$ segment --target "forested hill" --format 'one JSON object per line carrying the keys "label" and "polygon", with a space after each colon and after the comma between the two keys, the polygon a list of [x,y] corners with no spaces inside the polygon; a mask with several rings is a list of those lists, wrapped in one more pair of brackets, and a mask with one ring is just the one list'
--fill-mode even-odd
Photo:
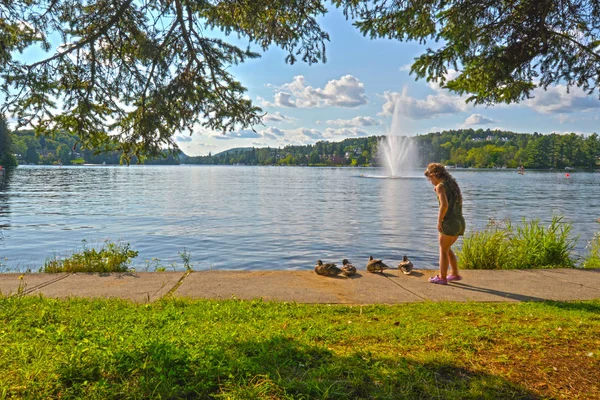
{"label": "forested hill", "polygon": [[[77,140],[76,136],[63,133],[58,133],[52,136],[42,136],[36,137],[33,131],[15,131],[11,133],[12,151],[19,163],[47,165],[57,164],[68,165],[97,164],[120,164],[121,158],[121,153],[115,151],[101,152],[97,154],[95,150],[81,149],[76,146]],[[163,164],[168,165],[179,164],[179,157],[165,153],[165,158],[148,159],[141,162],[144,164]],[[133,156],[131,163],[136,165],[137,159]]]}
{"label": "forested hill", "polygon": [[[555,134],[527,134],[496,130],[486,130],[460,129],[413,136],[421,163],[438,162],[465,167],[485,168],[500,167],[515,168],[522,164],[527,168],[597,168],[600,155],[600,140],[597,134],[586,136],[574,134],[561,135]],[[144,160],[144,164],[184,164],[255,165],[377,165],[376,150],[382,135],[347,139],[337,142],[320,141],[313,145],[287,146],[280,148],[245,148],[231,149],[212,156],[189,157],[181,152],[175,156],[166,154],[164,159]],[[58,134],[52,137],[37,137],[30,131],[17,131],[11,133],[12,149],[21,163],[36,164],[119,164],[121,155],[117,151],[97,154],[90,150],[73,149],[77,137],[65,134]]]}
{"label": "forested hill", "polygon": [[[486,130],[460,129],[414,136],[422,165],[432,162],[438,162],[465,167],[485,168],[502,167],[515,168],[523,164],[526,168],[537,168],[541,169],[570,167],[577,168],[596,168],[600,154],[600,141],[597,134],[586,136],[574,134],[561,135],[557,134],[542,135],[538,133],[527,134],[496,130]],[[331,142],[321,141],[313,145],[297,146],[288,146],[281,148],[250,148],[234,149],[214,155],[195,157],[187,157],[181,161],[187,164],[257,165],[377,165],[376,155],[377,145],[382,136],[367,137],[346,139],[340,142]]]}

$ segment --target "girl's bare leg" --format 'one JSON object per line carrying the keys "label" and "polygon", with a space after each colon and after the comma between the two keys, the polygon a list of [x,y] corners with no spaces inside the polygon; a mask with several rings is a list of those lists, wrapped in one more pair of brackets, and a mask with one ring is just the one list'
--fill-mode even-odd
{"label": "girl's bare leg", "polygon": [[[450,263],[450,254],[451,250],[450,248],[458,238],[458,236],[448,236],[440,233],[439,238],[439,266],[440,270],[439,277],[446,280],[448,267]],[[456,262],[456,258],[452,252],[454,258],[454,262]],[[453,271],[454,273],[454,266]]]}
{"label": "girl's bare leg", "polygon": [[452,249],[450,247],[448,255],[448,259],[451,270],[451,274],[457,276],[459,275],[457,263],[457,259]]}

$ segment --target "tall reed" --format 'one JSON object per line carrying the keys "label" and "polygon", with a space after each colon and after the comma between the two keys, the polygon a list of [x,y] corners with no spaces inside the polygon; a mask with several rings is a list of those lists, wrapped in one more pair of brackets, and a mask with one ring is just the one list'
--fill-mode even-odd
{"label": "tall reed", "polygon": [[466,269],[524,269],[558,267],[575,267],[575,258],[571,255],[578,239],[570,237],[572,225],[563,221],[563,216],[553,216],[551,223],[546,228],[537,220],[526,221],[524,218],[521,225],[514,226],[509,220],[503,224],[491,223],[482,231],[470,233],[465,236],[462,247],[458,253],[462,267]]}
{"label": "tall reed", "polygon": [[[575,259],[570,257],[578,238],[570,238],[569,235],[572,228],[572,224],[563,222],[563,216],[553,216],[550,226],[546,227],[540,224],[539,220],[532,220],[528,222],[523,218],[523,226],[516,226],[516,233],[511,236],[509,245],[510,251],[510,256],[515,268],[521,268],[566,267],[575,267]],[[510,232],[514,231],[509,222],[508,228]]]}
{"label": "tall reed", "polygon": [[463,241],[462,247],[458,253],[458,257],[460,258],[461,268],[468,269],[504,269],[508,260],[507,244],[508,246],[508,232],[494,224],[488,224],[484,230],[470,233],[466,235]]}

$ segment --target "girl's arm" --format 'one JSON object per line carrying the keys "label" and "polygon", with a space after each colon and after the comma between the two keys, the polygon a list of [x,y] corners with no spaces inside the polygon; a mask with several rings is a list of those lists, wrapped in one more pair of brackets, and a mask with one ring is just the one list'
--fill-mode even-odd
{"label": "girl's arm", "polygon": [[442,232],[442,223],[444,219],[446,213],[448,209],[448,202],[444,187],[442,184],[438,184],[435,188],[435,190],[439,200],[439,206],[438,221],[437,226],[439,232]]}

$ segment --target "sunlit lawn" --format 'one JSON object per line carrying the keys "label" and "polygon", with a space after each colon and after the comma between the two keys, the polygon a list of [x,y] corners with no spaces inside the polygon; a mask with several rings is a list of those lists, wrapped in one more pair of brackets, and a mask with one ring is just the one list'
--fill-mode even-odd
{"label": "sunlit lawn", "polygon": [[425,303],[391,306],[336,306],[254,301],[204,301],[166,300],[146,305],[117,300],[57,300],[34,297],[0,298],[0,398],[83,398],[87,399],[134,398],[190,398],[275,399],[294,398],[453,399],[600,398],[600,301],[568,303],[564,302],[526,303]]}

